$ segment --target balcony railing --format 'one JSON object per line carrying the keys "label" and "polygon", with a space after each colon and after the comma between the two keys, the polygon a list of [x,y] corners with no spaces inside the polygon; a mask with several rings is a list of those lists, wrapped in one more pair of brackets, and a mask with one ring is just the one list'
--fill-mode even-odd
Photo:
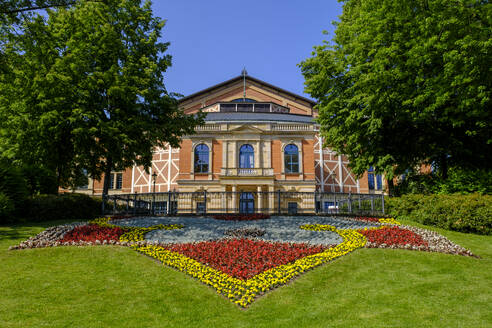
{"label": "balcony railing", "polygon": [[277,125],[272,125],[272,131],[314,131],[314,126],[311,124],[275,124]]}
{"label": "balcony railing", "polygon": [[273,168],[223,168],[221,174],[222,176],[235,177],[233,176],[252,177],[269,176],[273,176]]}

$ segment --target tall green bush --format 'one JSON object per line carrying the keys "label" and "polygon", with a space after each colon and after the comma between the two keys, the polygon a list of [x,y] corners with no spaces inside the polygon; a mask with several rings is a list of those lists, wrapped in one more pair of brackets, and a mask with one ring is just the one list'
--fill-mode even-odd
{"label": "tall green bush", "polygon": [[0,193],[0,223],[3,223],[8,222],[11,220],[15,210],[14,205],[12,201],[5,193],[1,192]]}
{"label": "tall green bush", "polygon": [[54,172],[42,167],[31,165],[24,165],[21,169],[22,174],[26,182],[26,186],[30,195],[41,194],[58,194],[58,188],[57,179]]}
{"label": "tall green bush", "polygon": [[26,219],[33,221],[68,220],[79,221],[86,221],[95,218],[101,214],[101,200],[89,196],[84,194],[68,193],[67,194],[53,195],[35,195],[29,199],[27,208]]}
{"label": "tall green bush", "polygon": [[6,206],[6,208],[13,208],[13,209],[9,216],[22,216],[28,195],[28,191],[26,187],[26,182],[20,169],[16,166],[9,163],[8,161],[2,160],[0,163],[0,193],[3,193],[7,198],[3,197],[3,202],[6,203],[9,199],[12,206]]}
{"label": "tall green bush", "polygon": [[492,194],[492,170],[472,170],[453,167],[449,169],[447,178],[443,179],[437,174],[422,174],[417,172],[411,172],[404,177],[406,178],[395,186],[394,193],[397,197],[406,194],[452,194],[456,193],[465,194],[477,193],[484,194]]}
{"label": "tall green bush", "polygon": [[398,218],[408,219],[414,221],[424,224],[461,232],[492,235],[492,196],[488,195],[472,194],[466,195],[454,194],[452,195],[405,195],[401,197],[395,197],[387,199],[387,207],[389,214]]}

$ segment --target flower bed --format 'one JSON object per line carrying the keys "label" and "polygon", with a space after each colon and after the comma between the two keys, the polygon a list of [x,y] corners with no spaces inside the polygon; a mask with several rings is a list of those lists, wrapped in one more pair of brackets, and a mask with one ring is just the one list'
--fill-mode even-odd
{"label": "flower bed", "polygon": [[[474,256],[471,252],[453,243],[438,233],[419,228],[406,226],[394,226],[398,223],[393,219],[378,219],[372,223],[360,220],[311,216],[310,217],[274,217],[269,220],[250,222],[215,220],[211,218],[123,218],[119,219],[101,218],[92,221],[54,227],[48,229],[11,249],[73,245],[85,246],[106,244],[129,246],[189,275],[214,288],[221,294],[240,306],[246,307],[258,296],[289,281],[304,272],[361,247],[374,248],[400,248]],[[185,228],[182,223],[186,223],[186,229],[178,231],[173,230]],[[155,235],[159,235],[161,239],[155,239]]]}
{"label": "flower bed", "polygon": [[400,225],[401,223],[397,221],[393,218],[386,218],[368,217],[355,217],[351,219],[365,222],[381,223],[383,224]]}
{"label": "flower bed", "polygon": [[103,227],[96,225],[87,225],[76,227],[72,230],[66,233],[63,238],[58,241],[62,243],[67,242],[77,242],[79,241],[94,242],[97,240],[102,241],[106,240],[107,241],[111,240],[115,241],[119,240],[121,235],[125,234],[125,230],[119,227]]}
{"label": "flower bed", "polygon": [[277,266],[289,263],[303,257],[324,251],[327,247],[319,246],[310,246],[305,244],[275,243],[245,239],[222,239],[224,240],[195,243],[179,244],[162,247],[173,252],[179,253],[227,274],[233,277],[244,280],[248,279],[257,274]]}
{"label": "flower bed", "polygon": [[422,246],[427,247],[428,243],[422,239],[422,237],[412,231],[394,226],[395,227],[385,227],[381,229],[365,229],[357,231],[362,234],[366,237],[368,242],[375,244],[375,246],[385,245],[389,246],[396,245],[403,246],[407,245],[418,246]]}
{"label": "flower bed", "polygon": [[219,220],[238,221],[243,221],[260,220],[269,219],[271,215],[267,214],[255,213],[257,214],[223,214],[211,216],[215,219]]}
{"label": "flower bed", "polygon": [[178,224],[167,225],[159,224],[161,225],[157,225],[145,228],[138,227],[134,227],[128,228],[127,227],[128,231],[120,237],[121,242],[122,241],[144,241],[145,239],[145,234],[151,231],[156,230],[168,230],[181,229],[185,226],[184,225]]}
{"label": "flower bed", "polygon": [[271,289],[284,284],[300,274],[348,253],[360,247],[363,247],[366,241],[365,237],[353,230],[337,230],[333,227],[343,238],[343,242],[335,247],[329,248],[321,252],[303,257],[293,262],[275,267],[258,274],[246,280],[236,278],[186,256],[157,245],[133,246],[136,250],[159,260],[164,264],[175,268],[187,274],[216,289],[218,293],[222,294],[236,304],[245,307],[252,303],[256,297]]}
{"label": "flower bed", "polygon": [[240,228],[236,229],[228,229],[224,231],[224,235],[235,238],[240,238],[238,239],[245,238],[257,238],[262,236],[265,235],[265,230],[260,229],[256,228]]}

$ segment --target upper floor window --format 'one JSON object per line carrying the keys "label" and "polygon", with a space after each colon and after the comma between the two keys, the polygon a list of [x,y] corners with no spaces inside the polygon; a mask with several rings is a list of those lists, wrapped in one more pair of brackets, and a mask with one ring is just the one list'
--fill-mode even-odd
{"label": "upper floor window", "polygon": [[204,144],[200,144],[195,147],[194,156],[194,172],[197,173],[208,173],[209,169],[209,147]]}
{"label": "upper floor window", "polygon": [[254,150],[252,146],[248,144],[245,144],[240,147],[239,156],[239,168],[254,168]]}
{"label": "upper floor window", "polygon": [[371,166],[368,171],[368,186],[369,190],[382,190],[382,175],[374,173],[374,168]]}
{"label": "upper floor window", "polygon": [[290,144],[284,147],[284,160],[285,172],[288,173],[298,173],[299,171],[299,153],[298,148],[296,145]]}

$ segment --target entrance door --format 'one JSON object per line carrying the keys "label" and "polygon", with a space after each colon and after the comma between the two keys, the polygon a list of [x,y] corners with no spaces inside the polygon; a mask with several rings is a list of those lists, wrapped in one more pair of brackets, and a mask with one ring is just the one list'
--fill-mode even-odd
{"label": "entrance door", "polygon": [[252,193],[250,192],[243,192],[240,194],[239,209],[240,213],[254,213],[254,197]]}

